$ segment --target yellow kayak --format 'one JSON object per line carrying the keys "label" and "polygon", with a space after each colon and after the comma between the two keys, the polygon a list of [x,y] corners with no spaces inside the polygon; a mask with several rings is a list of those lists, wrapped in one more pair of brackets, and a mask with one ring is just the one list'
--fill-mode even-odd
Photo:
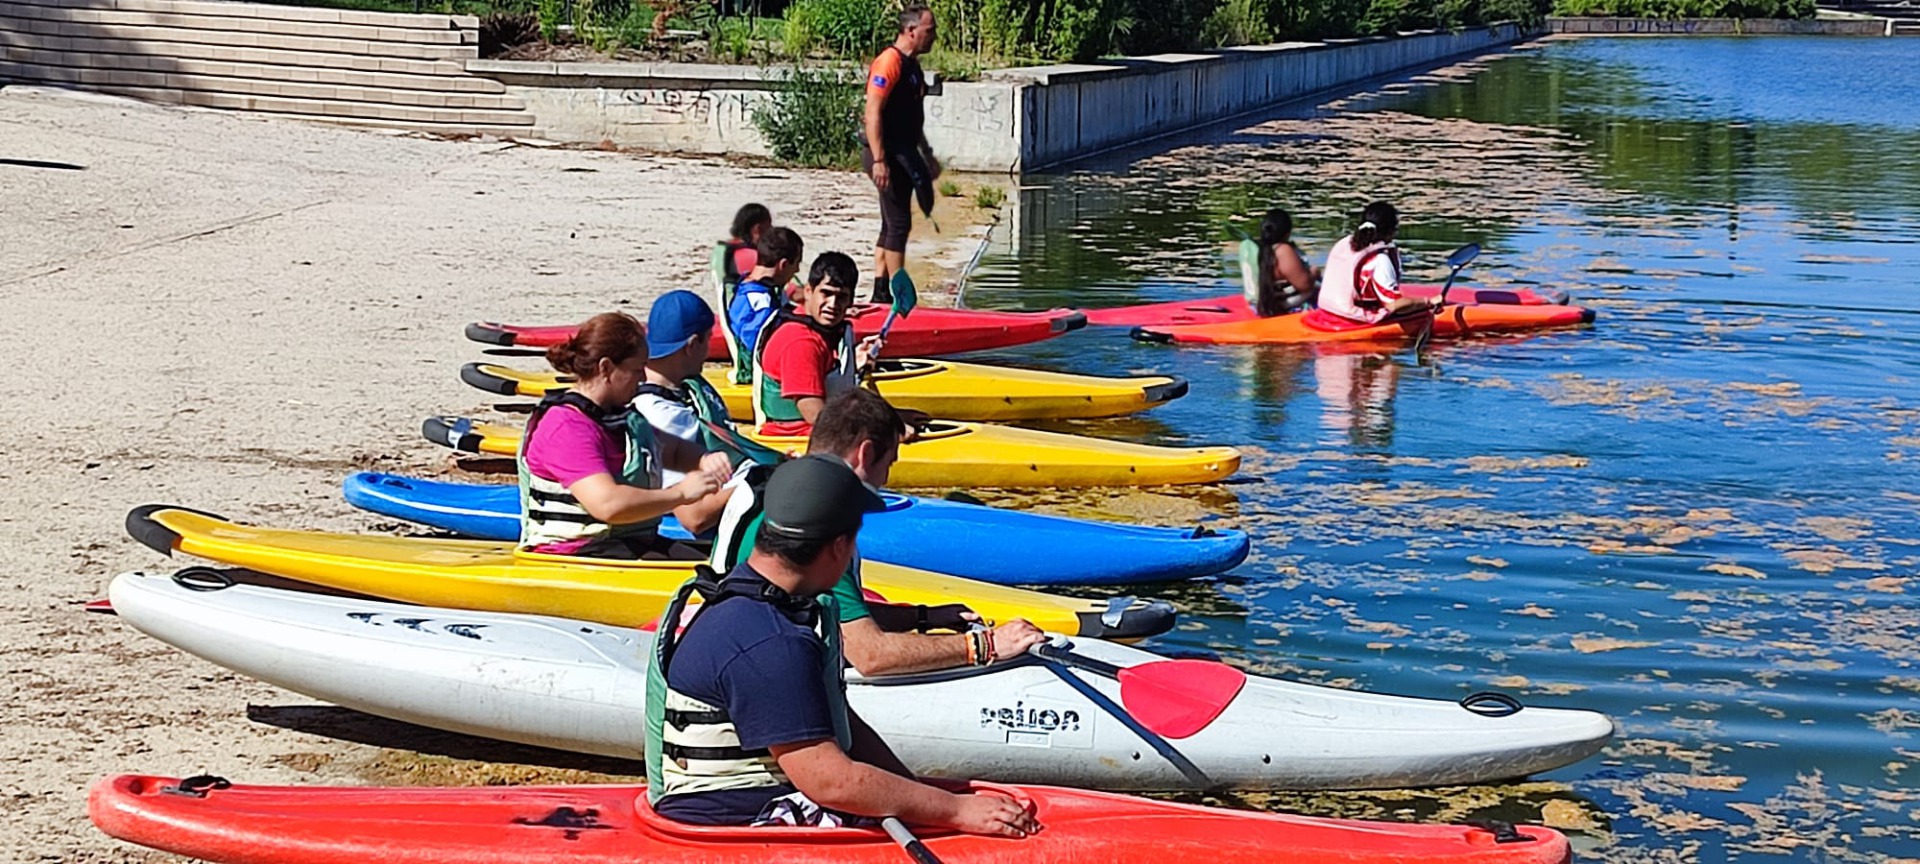
{"label": "yellow kayak", "polygon": [[[1237,470],[1242,456],[1232,447],[1170,448],[987,424],[939,421],[929,424],[916,440],[904,445],[891,473],[890,487],[1062,487],[1137,486],[1208,483],[1225,478]],[[521,436],[520,428],[438,415],[424,420],[422,432],[428,440],[463,452],[510,456],[517,454]],[[789,456],[805,451],[806,438],[765,436],[741,427],[743,436]]]}
{"label": "yellow kayak", "polygon": [[[174,551],[327,588],[428,606],[557,616],[631,627],[651,626],[699,561],[617,561],[519,552],[510,543],[347,534],[244,526],[210,514],[166,505],[145,505],[128,513],[127,533],[148,547],[169,555]],[[887,603],[936,605],[962,602],[992,622],[1024,617],[1045,630],[1094,638],[1134,640],[1166,632],[1175,620],[1171,604],[1125,597],[1108,600],[1083,600],[1000,586],[876,562],[864,562],[862,579],[869,594]]]}
{"label": "yellow kayak", "polygon": [[[1169,376],[1108,378],[935,360],[882,360],[872,378],[877,392],[897,407],[914,409],[940,419],[1001,422],[1054,419],[1082,419],[1120,416],[1145,410],[1183,396],[1189,388],[1185,379]],[[461,369],[461,380],[492,393],[538,397],[573,383],[574,378],[551,372],[522,370],[490,363],[469,363]],[[722,396],[732,417],[739,420],[752,420],[751,387],[731,381],[724,366],[708,366],[703,376]]]}

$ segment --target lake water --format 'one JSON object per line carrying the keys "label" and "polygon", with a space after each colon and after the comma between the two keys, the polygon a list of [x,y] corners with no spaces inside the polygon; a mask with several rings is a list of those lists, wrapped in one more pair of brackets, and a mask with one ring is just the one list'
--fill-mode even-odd
{"label": "lake water", "polygon": [[1371,197],[1399,203],[1411,270],[1433,276],[1444,252],[1467,239],[1486,247],[1465,284],[1553,286],[1600,313],[1591,330],[1437,346],[1430,356],[1325,354],[1306,349],[1134,345],[1120,331],[1084,331],[996,358],[1093,373],[1170,372],[1192,380],[1192,395],[1143,417],[1067,428],[1136,440],[1243,444],[1250,457],[1239,481],[1222,487],[1111,500],[1045,497],[1059,509],[1239,526],[1255,533],[1255,556],[1222,580],[1152,589],[1196,610],[1157,649],[1215,652],[1245,667],[1374,690],[1449,698],[1499,688],[1538,704],[1599,709],[1617,718],[1622,733],[1602,756],[1523,784],[1430,792],[1279,797],[1241,802],[1327,813],[1447,819],[1493,816],[1567,826],[1584,858],[1612,860],[1862,860],[1920,856],[1920,649],[1920,390],[1920,111],[1920,43],[1891,39],[1634,38],[1547,42],[1383,86],[1324,107],[1219,128],[1168,149],[1114,157],[1027,182],[964,298],[977,309],[1108,305],[1238,292],[1227,244],[1269,205],[1289,206],[1316,262]]}

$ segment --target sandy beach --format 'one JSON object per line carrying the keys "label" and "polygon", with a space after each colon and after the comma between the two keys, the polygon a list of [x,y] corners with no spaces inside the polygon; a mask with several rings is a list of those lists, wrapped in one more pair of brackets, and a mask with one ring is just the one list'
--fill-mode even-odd
{"label": "sandy beach", "polygon": [[[4,546],[6,694],[0,728],[5,861],[173,861],[106,838],[85,819],[86,785],[111,772],[217,773],[248,782],[348,782],[415,771],[429,760],[396,767],[385,744],[421,749],[417,731],[345,713],[207,665],[106,617],[81,611],[122,570],[178,568],[125,536],[123,520],[131,506],[172,502],[249,522],[350,531],[406,530],[349,508],[338,496],[340,477],[355,469],[444,472],[449,455],[419,438],[418,421],[429,413],[484,413],[494,400],[456,380],[457,366],[481,355],[460,333],[467,321],[565,322],[612,308],[643,314],[651,297],[676,287],[705,291],[706,250],[739,204],[758,199],[805,236],[810,254],[836,248],[868,261],[878,212],[869,186],[858,174],[745,167],[718,161],[532,146],[503,141],[446,141],[152,106],[101,97],[10,87],[0,91],[0,336],[13,350],[0,481],[0,545]],[[981,229],[945,216],[946,235],[916,242],[917,276],[938,286],[971,254]],[[443,737],[427,750],[515,762],[524,750]]]}

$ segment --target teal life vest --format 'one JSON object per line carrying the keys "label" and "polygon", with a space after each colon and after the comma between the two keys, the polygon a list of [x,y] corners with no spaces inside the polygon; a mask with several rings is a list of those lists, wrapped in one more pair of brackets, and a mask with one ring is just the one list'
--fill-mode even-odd
{"label": "teal life vest", "polygon": [[837,331],[823,327],[810,318],[782,309],[762,330],[753,357],[752,367],[754,423],[762,427],[771,422],[795,422],[804,420],[796,401],[781,394],[779,381],[765,371],[764,364],[765,354],[775,332],[783,326],[802,326],[810,328],[820,335],[835,352],[835,365],[825,375],[826,398],[859,386],[857,347],[852,322],[842,322]]}

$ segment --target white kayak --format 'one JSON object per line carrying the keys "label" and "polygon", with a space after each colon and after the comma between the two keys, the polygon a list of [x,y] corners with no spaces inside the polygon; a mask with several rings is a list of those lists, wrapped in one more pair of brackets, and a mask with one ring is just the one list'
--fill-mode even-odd
{"label": "white kayak", "polygon": [[[1250,676],[1217,716],[1197,731],[1169,741],[1124,718],[1122,687],[1107,677],[1025,657],[992,667],[880,678],[849,675],[849,703],[919,775],[1118,791],[1357,789],[1463,784],[1518,777],[1574,763],[1597,752],[1616,731],[1610,718],[1594,712],[1533,707],[1489,717],[1451,701],[1369,694]],[[198,567],[174,577],[134,572],[117,577],[109,588],[113,610],[139,630],[206,660],[299,693],[375,715],[489,738],[614,757],[639,758],[649,632],[559,618],[439,609],[241,584]],[[1072,644],[1073,651],[1122,668],[1165,660],[1151,652],[1085,639]]]}

